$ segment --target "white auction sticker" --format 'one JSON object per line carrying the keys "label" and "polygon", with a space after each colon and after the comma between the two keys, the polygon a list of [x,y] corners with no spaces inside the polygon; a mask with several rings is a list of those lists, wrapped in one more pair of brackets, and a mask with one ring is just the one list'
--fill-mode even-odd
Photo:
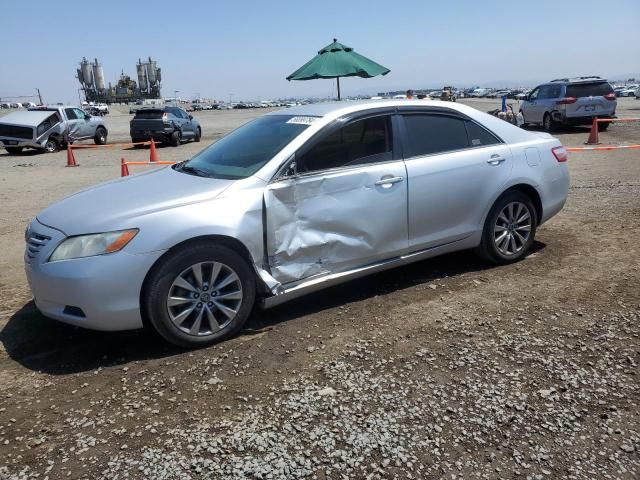
{"label": "white auction sticker", "polygon": [[295,124],[310,125],[320,117],[306,116],[295,116],[288,120],[286,123],[291,124]]}

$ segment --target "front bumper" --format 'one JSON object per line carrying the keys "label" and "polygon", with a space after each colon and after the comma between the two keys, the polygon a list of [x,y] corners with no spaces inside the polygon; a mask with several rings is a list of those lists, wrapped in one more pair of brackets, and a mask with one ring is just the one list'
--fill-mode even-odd
{"label": "front bumper", "polygon": [[159,251],[142,254],[130,254],[125,251],[105,255],[53,262],[46,261],[54,249],[66,237],[62,232],[45,226],[34,220],[31,226],[31,232],[49,238],[41,249],[35,253],[28,248],[24,258],[26,275],[37,307],[45,316],[73,325],[96,330],[112,331],[142,328],[143,324],[140,308],[140,295],[145,276],[155,262],[165,251]]}

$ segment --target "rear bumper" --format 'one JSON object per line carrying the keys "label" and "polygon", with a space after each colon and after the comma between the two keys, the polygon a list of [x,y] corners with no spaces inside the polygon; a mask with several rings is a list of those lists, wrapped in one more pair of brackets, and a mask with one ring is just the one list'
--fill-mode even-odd
{"label": "rear bumper", "polygon": [[552,114],[552,119],[556,122],[566,125],[588,125],[592,124],[594,118],[608,119],[615,118],[615,111],[611,114],[593,115],[577,116],[573,116],[569,117],[563,112],[558,111],[554,111]]}
{"label": "rear bumper", "polygon": [[40,149],[44,147],[36,141],[29,139],[18,139],[14,138],[0,137],[0,147],[4,148],[8,147],[12,148],[13,147],[21,147],[23,148],[28,147],[38,149]]}

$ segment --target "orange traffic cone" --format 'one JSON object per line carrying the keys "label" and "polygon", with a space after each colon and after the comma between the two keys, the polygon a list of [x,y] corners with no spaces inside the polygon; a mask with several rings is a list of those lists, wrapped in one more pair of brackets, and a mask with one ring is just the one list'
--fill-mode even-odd
{"label": "orange traffic cone", "polygon": [[585,143],[587,145],[595,145],[599,144],[598,127],[597,117],[594,117],[593,120],[590,132],[588,139]]}
{"label": "orange traffic cone", "polygon": [[121,177],[129,176],[129,173],[128,166],[124,158],[121,158]]}
{"label": "orange traffic cone", "polygon": [[67,144],[67,162],[66,167],[75,167],[79,166],[76,162],[75,158],[73,153],[71,144]]}
{"label": "orange traffic cone", "polygon": [[150,162],[157,162],[158,160],[158,158],[155,143],[152,137],[150,145]]}

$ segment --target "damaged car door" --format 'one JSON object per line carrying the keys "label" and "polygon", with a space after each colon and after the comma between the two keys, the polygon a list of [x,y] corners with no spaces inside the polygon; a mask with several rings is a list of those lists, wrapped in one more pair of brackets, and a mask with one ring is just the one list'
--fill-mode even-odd
{"label": "damaged car door", "polygon": [[403,254],[408,246],[407,207],[407,172],[400,154],[394,147],[393,123],[391,114],[376,114],[349,120],[341,119],[325,129],[300,149],[265,191],[265,238],[269,267],[274,278],[283,284],[331,273],[343,272]]}

